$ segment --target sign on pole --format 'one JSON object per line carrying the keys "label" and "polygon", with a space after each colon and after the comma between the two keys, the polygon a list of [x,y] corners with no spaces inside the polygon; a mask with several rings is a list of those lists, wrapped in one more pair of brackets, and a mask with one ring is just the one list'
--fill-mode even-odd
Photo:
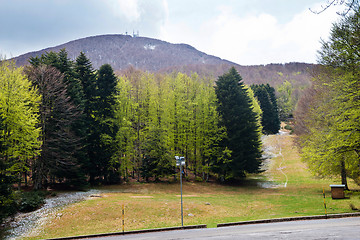
{"label": "sign on pole", "polygon": [[175,156],[176,162],[176,166],[180,166],[180,180],[181,196],[181,224],[183,228],[183,208],[182,191],[182,166],[186,165],[185,164],[185,158],[183,157]]}

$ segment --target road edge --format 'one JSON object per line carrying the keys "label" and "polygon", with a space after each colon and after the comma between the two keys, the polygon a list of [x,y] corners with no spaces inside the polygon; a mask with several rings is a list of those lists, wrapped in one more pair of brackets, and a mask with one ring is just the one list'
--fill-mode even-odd
{"label": "road edge", "polygon": [[49,240],[59,240],[78,239],[90,238],[101,237],[116,236],[133,234],[137,234],[153,232],[161,232],[168,231],[181,230],[198,229],[203,228],[207,228],[207,225],[203,224],[201,225],[192,225],[180,227],[175,227],[161,228],[151,229],[137,230],[121,232],[104,233],[100,234],[86,235],[74,236],[57,238],[46,239]]}
{"label": "road edge", "polygon": [[[336,214],[320,215],[308,216],[279,218],[258,220],[246,221],[226,223],[221,223],[217,224],[217,228],[244,225],[259,224],[270,223],[285,222],[298,221],[309,220],[332,219],[339,218],[356,217],[360,217],[360,211],[355,213],[348,213]],[[154,232],[159,232],[181,230],[185,230],[196,229],[207,228],[206,223],[201,225],[192,225],[180,227],[175,227],[161,228],[151,229],[137,230],[122,232],[103,233],[101,234],[85,235],[65,237],[46,239],[49,240],[59,240],[78,239],[93,238],[100,237],[117,236],[133,234],[138,234]]]}
{"label": "road edge", "polygon": [[338,218],[355,217],[360,217],[360,212],[356,212],[358,213],[349,213],[337,214],[319,215],[311,216],[293,217],[281,218],[267,219],[259,220],[245,221],[237,222],[225,223],[221,223],[217,224],[217,227],[221,227],[236,226],[240,225],[261,224],[266,223],[287,222],[296,221],[309,220],[330,219]]}

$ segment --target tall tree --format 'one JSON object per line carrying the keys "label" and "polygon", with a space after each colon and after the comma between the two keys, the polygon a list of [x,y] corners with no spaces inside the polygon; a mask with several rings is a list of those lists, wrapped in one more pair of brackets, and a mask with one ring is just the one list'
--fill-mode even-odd
{"label": "tall tree", "polygon": [[82,87],[83,93],[83,107],[84,115],[82,121],[81,129],[83,129],[82,133],[83,139],[83,153],[80,158],[84,171],[91,176],[91,182],[93,182],[94,176],[94,172],[96,172],[95,165],[91,163],[95,162],[93,151],[96,147],[96,139],[98,138],[97,133],[98,135],[97,127],[95,119],[95,113],[97,109],[96,102],[97,91],[96,88],[96,74],[94,70],[90,61],[82,51],[76,60],[74,69],[75,73],[75,77],[80,83]]}
{"label": "tall tree", "polygon": [[23,73],[23,68],[16,68],[15,63],[6,61],[0,61],[0,223],[10,214],[14,212],[15,208],[15,198],[13,190],[13,185],[17,179],[19,189],[21,185],[22,174],[30,170],[29,161],[38,156],[41,144],[39,137],[40,131],[37,125],[39,120],[38,110],[40,97],[36,88],[32,87],[31,83]]}
{"label": "tall tree", "polygon": [[[53,67],[57,69],[62,75],[62,80],[66,89],[66,94],[70,99],[71,102],[74,107],[73,111],[76,112],[77,118],[71,122],[71,130],[76,136],[79,142],[78,146],[79,146],[74,154],[74,158],[76,158],[79,163],[84,166],[88,163],[88,159],[85,147],[86,145],[87,123],[85,122],[84,105],[84,94],[80,79],[76,77],[74,62],[69,59],[67,53],[65,49],[62,49],[58,52],[47,52],[39,57],[31,58],[29,62],[34,66],[40,66],[41,64]],[[85,175],[84,168],[79,168],[78,177],[73,178],[73,184],[80,186],[84,184],[85,180]]]}
{"label": "tall tree", "polygon": [[229,70],[229,72],[219,77],[215,86],[216,93],[219,103],[218,110],[221,116],[221,124],[226,127],[227,137],[224,141],[223,145],[231,151],[231,160],[222,166],[223,175],[227,178],[240,178],[244,177],[246,172],[251,173],[258,172],[261,162],[261,146],[259,128],[257,124],[256,114],[252,109],[251,100],[246,91],[241,77],[234,67]]}
{"label": "tall tree", "polygon": [[27,161],[33,158],[39,154],[41,142],[39,138],[40,129],[37,125],[39,120],[38,110],[40,98],[36,89],[30,85],[31,83],[22,72],[21,68],[16,68],[14,63],[5,61],[0,63],[0,112],[1,122],[0,141],[2,148],[0,159],[3,160],[7,167],[6,171],[12,175],[19,175],[19,180],[22,173],[29,171]]}
{"label": "tall tree", "polygon": [[268,134],[274,134],[278,132],[280,128],[280,123],[277,104],[275,94],[275,89],[271,87],[267,84],[262,84],[260,85],[252,85],[251,88],[253,89],[255,97],[259,100],[260,106],[263,114],[262,117],[261,121],[263,128],[263,132],[267,133]]}
{"label": "tall tree", "polygon": [[116,178],[119,176],[112,171],[109,171],[110,166],[110,162],[116,152],[115,141],[118,129],[117,125],[115,123],[115,115],[114,106],[116,102],[117,79],[110,64],[103,64],[98,71],[96,86],[96,96],[95,105],[97,109],[94,113],[96,128],[93,128],[96,132],[95,136],[97,136],[96,142],[92,153],[90,156],[95,168],[97,168],[93,170],[98,171],[97,175],[103,178],[106,182],[117,180],[112,178]]}
{"label": "tall tree", "polygon": [[[306,121],[301,121],[304,134],[301,137],[302,155],[304,160],[308,163],[310,168],[317,174],[321,176],[332,176],[337,175],[341,176],[343,184],[347,184],[346,178],[350,177],[360,184],[360,170],[358,166],[360,159],[360,146],[359,142],[360,134],[360,99],[359,80],[360,72],[358,66],[360,62],[359,52],[360,48],[359,40],[360,34],[359,22],[360,20],[360,9],[358,3],[350,15],[344,16],[339,22],[334,24],[328,41],[324,43],[320,52],[320,61],[324,66],[319,68],[318,73],[313,82],[313,91],[317,94],[313,94],[310,103],[311,107],[302,109],[302,114],[306,115]],[[300,117],[301,120],[305,117]]]}
{"label": "tall tree", "polygon": [[31,66],[26,69],[26,72],[33,85],[37,87],[41,95],[40,112],[40,122],[42,147],[40,156],[34,160],[33,167],[33,179],[35,189],[40,189],[46,186],[49,181],[59,181],[77,179],[80,167],[74,155],[78,149],[79,139],[73,131],[71,127],[78,116],[78,112],[66,92],[66,86],[63,81],[63,76],[58,70],[53,67],[42,65],[37,66],[39,67]]}

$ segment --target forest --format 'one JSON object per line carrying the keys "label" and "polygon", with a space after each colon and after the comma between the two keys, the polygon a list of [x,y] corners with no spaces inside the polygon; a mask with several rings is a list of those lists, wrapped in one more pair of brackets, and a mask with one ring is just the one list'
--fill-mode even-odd
{"label": "forest", "polygon": [[32,208],[24,207],[23,200],[27,198],[22,189],[42,190],[59,187],[82,189],[89,186],[129,182],[142,182],[175,181],[179,170],[176,166],[175,156],[183,156],[186,161],[184,172],[186,178],[195,181],[208,181],[231,182],[243,180],[247,174],[259,172],[263,161],[261,147],[261,134],[276,134],[280,128],[280,121],[291,119],[302,159],[313,173],[320,178],[340,178],[346,189],[348,177],[360,185],[360,90],[359,79],[360,47],[359,36],[360,8],[357,1],[350,1],[349,9],[331,29],[329,41],[322,41],[322,47],[319,51],[319,63],[314,71],[311,86],[300,93],[295,93],[291,81],[285,81],[275,89],[268,84],[246,86],[235,68],[216,78],[200,77],[196,73],[186,74],[177,71],[170,74],[151,73],[130,68],[119,75],[115,74],[111,65],[105,64],[95,70],[86,55],[82,51],[75,60],[69,60],[65,48],[58,52],[48,52],[42,56],[29,58],[29,66],[17,68],[14,62],[2,60],[0,66],[0,221],[17,210]]}
{"label": "forest", "polygon": [[244,178],[246,173],[258,173],[262,162],[260,137],[262,133],[278,132],[280,124],[277,114],[270,115],[271,111],[277,110],[274,88],[269,85],[255,85],[250,87],[243,84],[240,74],[233,68],[216,80],[212,78],[201,78],[195,73],[190,76],[179,72],[170,74],[154,74],[130,68],[119,76],[115,75],[111,65],[105,64],[95,71],[89,59],[82,52],[74,62],[68,58],[66,50],[51,52],[29,59],[29,66],[17,68],[13,62],[1,61],[0,77],[1,125],[0,155],[2,204],[2,215],[6,215],[13,209],[17,197],[14,190],[23,187],[30,187],[35,190],[62,187],[81,189],[89,185],[110,184],[135,181],[174,181],[178,170],[175,163],[175,154],[186,158],[185,177],[197,181],[207,181],[211,179],[219,181],[238,181]]}

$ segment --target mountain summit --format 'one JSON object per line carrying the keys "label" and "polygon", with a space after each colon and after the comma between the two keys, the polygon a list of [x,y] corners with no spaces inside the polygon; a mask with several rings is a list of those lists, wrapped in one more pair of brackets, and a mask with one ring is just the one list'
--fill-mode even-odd
{"label": "mountain summit", "polygon": [[226,72],[233,66],[238,70],[246,84],[261,83],[269,83],[273,86],[277,86],[287,80],[291,81],[294,85],[308,85],[310,77],[308,69],[313,67],[313,64],[299,63],[275,64],[251,66],[241,66],[233,62],[209,55],[200,51],[189,45],[185,44],[174,44],[159,40],[150,38],[118,34],[116,35],[103,35],[88,37],[68,42],[64,44],[25,54],[14,58],[18,66],[22,66],[28,64],[28,58],[38,56],[44,53],[52,51],[58,52],[61,49],[65,48],[68,53],[68,57],[74,61],[81,51],[85,53],[92,63],[93,67],[97,69],[102,65],[107,63],[111,65],[115,71],[120,72],[126,70],[131,66],[137,69],[152,72],[170,73],[174,71],[190,74],[195,72],[203,76],[211,76],[216,78]]}
{"label": "mountain summit", "polygon": [[202,64],[219,65],[223,64],[236,66],[237,64],[204,53],[197,50],[192,46],[185,44],[173,44],[163,41],[155,39],[143,37],[133,37],[129,35],[99,35],[76,40],[57,46],[25,54],[15,58],[18,65],[25,65],[29,57],[38,56],[46,52],[54,51],[56,52],[63,48],[67,50],[69,58],[74,59],[78,56],[81,51],[85,53],[92,63],[95,69],[106,63],[111,64],[114,69],[120,71],[132,66],[138,69],[154,72],[179,66]]}

